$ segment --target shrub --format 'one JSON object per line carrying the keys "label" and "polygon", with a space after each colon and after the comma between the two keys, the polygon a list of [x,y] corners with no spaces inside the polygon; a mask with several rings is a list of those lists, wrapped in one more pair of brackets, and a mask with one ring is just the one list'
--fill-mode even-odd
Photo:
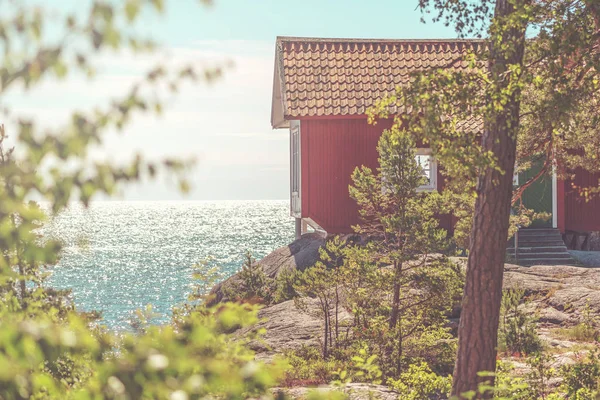
{"label": "shrub", "polygon": [[553,359],[549,354],[540,353],[528,357],[527,362],[531,369],[529,373],[526,375],[526,379],[529,385],[528,391],[530,395],[530,398],[541,399],[547,399],[550,394],[548,384],[551,379],[556,376],[556,370],[552,366]]}
{"label": "shrub", "polygon": [[257,262],[249,251],[244,256],[245,259],[241,269],[238,273],[236,282],[223,288],[224,295],[231,300],[253,303],[262,303],[267,304],[271,303],[273,296],[275,282],[264,273],[261,265]]}
{"label": "shrub", "polygon": [[563,382],[561,388],[565,393],[567,398],[579,400],[596,399],[599,394],[600,370],[600,358],[598,352],[592,350],[586,358],[572,365],[566,365],[562,367]]}
{"label": "shrub", "polygon": [[276,304],[289,300],[293,299],[299,296],[299,294],[294,286],[298,283],[301,273],[294,269],[287,269],[282,271],[276,276],[274,284],[274,292],[272,298],[272,302]]}
{"label": "shrub", "polygon": [[511,354],[515,354],[524,355],[537,353],[542,350],[542,343],[537,333],[535,319],[528,315],[519,308],[520,303],[524,296],[524,291],[520,289],[510,289],[504,290],[502,299],[499,334],[499,348]]}
{"label": "shrub", "polygon": [[303,385],[317,385],[331,383],[336,377],[336,372],[340,370],[344,369],[345,364],[339,360],[332,358],[325,360],[319,348],[312,346],[303,346],[298,349],[284,352],[284,359],[288,365],[283,378],[280,383],[282,386],[289,387]]}
{"label": "shrub", "polygon": [[399,398],[409,400],[436,399],[446,399],[451,389],[452,379],[451,375],[441,376],[433,372],[425,362],[420,362],[422,363],[410,365],[406,372],[402,373],[398,380],[390,379],[386,382],[399,393]]}
{"label": "shrub", "polygon": [[[469,399],[492,398],[495,400],[531,400],[535,398],[531,396],[529,385],[523,378],[514,376],[513,372],[514,368],[509,362],[497,361],[496,372],[480,373],[482,377],[495,376],[495,385],[493,386],[486,382],[482,382],[478,386],[479,397],[476,392],[463,393],[461,398]],[[458,400],[453,397],[452,400]]]}

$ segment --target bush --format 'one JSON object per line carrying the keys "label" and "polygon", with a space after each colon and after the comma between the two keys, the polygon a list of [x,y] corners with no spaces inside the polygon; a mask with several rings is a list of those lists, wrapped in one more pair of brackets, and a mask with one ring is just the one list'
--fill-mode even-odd
{"label": "bush", "polygon": [[297,284],[302,273],[294,269],[288,269],[282,271],[276,276],[274,284],[274,292],[272,298],[272,303],[277,304],[289,300],[293,299],[299,296],[299,295],[295,287]]}
{"label": "bush", "polygon": [[334,380],[337,376],[336,372],[345,368],[345,363],[337,359],[333,358],[326,360],[323,357],[320,349],[312,346],[303,346],[296,350],[292,350],[284,352],[284,359],[288,364],[282,380],[280,384],[286,387],[328,384]]}
{"label": "bush", "polygon": [[[486,373],[481,375],[488,376],[495,376],[495,384],[493,387],[486,383],[480,383],[478,390],[480,394],[493,394],[493,399],[498,400],[531,400],[537,397],[532,397],[529,386],[523,378],[519,377],[515,377],[513,373],[514,367],[509,363],[498,361],[497,364],[495,373]],[[472,396],[464,396],[464,398],[474,399],[477,398],[484,398],[483,396],[479,397]]]}
{"label": "bush", "polygon": [[252,303],[269,304],[272,300],[274,291],[275,281],[267,276],[264,272],[261,265],[256,261],[250,252],[246,252],[244,262],[241,269],[237,275],[237,281],[230,285],[224,287],[223,291],[226,297],[234,301],[238,301]]}
{"label": "bush", "polygon": [[399,398],[409,400],[438,399],[446,399],[451,389],[452,379],[451,375],[441,376],[433,372],[425,362],[420,362],[422,363],[410,365],[406,372],[402,373],[398,379],[389,379],[386,383],[399,393]]}
{"label": "bush", "polygon": [[531,369],[529,373],[525,376],[529,386],[528,390],[530,394],[530,398],[541,399],[547,399],[550,394],[549,391],[549,381],[556,376],[556,371],[552,366],[553,360],[551,356],[547,354],[541,353],[528,357],[527,362]]}
{"label": "bush", "polygon": [[525,355],[537,353],[542,350],[542,343],[537,333],[535,319],[524,313],[519,307],[524,296],[524,291],[519,289],[509,289],[503,291],[503,296],[501,306],[501,310],[499,336],[499,348],[511,354]]}
{"label": "bush", "polygon": [[563,382],[561,388],[569,399],[583,400],[596,399],[599,394],[600,372],[600,358],[598,352],[594,351],[588,354],[587,358],[572,365],[566,365],[562,367]]}

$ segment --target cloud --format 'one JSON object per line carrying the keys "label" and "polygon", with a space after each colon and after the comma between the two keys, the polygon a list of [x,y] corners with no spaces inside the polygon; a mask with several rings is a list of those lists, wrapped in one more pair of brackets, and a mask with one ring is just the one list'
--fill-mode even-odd
{"label": "cloud", "polygon": [[[263,186],[288,180],[288,137],[285,131],[273,131],[269,125],[273,69],[273,44],[267,41],[195,41],[193,46],[169,48],[156,55],[137,55],[125,52],[121,54],[103,54],[98,57],[99,73],[91,82],[78,75],[64,82],[48,80],[29,92],[14,93],[4,98],[15,114],[33,117],[44,126],[57,128],[66,122],[73,110],[87,110],[107,104],[116,95],[122,95],[150,69],[159,62],[167,60],[170,65],[182,66],[186,64],[205,65],[233,62],[234,66],[226,70],[223,78],[209,85],[185,84],[176,96],[168,95],[164,114],[160,116],[136,115],[122,133],[107,132],[105,147],[93,150],[94,157],[125,161],[138,151],[150,158],[179,157],[197,157],[199,161],[196,174],[220,179],[226,186],[225,171],[232,176],[245,175],[251,170],[255,173],[268,173],[271,178],[259,181]],[[251,198],[256,198],[261,189],[259,184],[256,193],[246,193]],[[229,188],[226,193],[235,192],[236,188]]]}

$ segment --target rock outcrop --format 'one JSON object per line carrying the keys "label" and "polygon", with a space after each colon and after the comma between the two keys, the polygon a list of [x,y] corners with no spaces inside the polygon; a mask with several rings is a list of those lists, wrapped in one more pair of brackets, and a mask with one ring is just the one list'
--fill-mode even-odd
{"label": "rock outcrop", "polygon": [[[260,339],[250,343],[250,348],[256,352],[258,359],[270,359],[277,354],[281,354],[286,350],[297,349],[303,346],[320,346],[323,330],[322,318],[319,311],[318,300],[314,299],[304,299],[302,309],[298,309],[293,299],[282,303],[267,307],[260,310],[258,315],[261,321],[253,327],[240,331],[240,335],[244,335],[248,329],[258,329],[263,328],[267,331]],[[342,321],[350,317],[348,313],[342,312],[340,316]]]}
{"label": "rock outcrop", "polygon": [[[564,266],[545,266],[523,267],[507,264],[505,268],[504,287],[524,289],[530,301],[527,306],[538,315],[541,327],[548,328],[574,325],[580,321],[582,310],[588,305],[593,313],[600,314],[600,269],[594,269]],[[299,310],[292,300],[264,308],[258,313],[262,321],[254,328],[265,328],[266,332],[260,341],[256,341],[250,344],[260,359],[268,359],[288,349],[295,349],[305,345],[319,345],[322,332],[322,320],[319,316],[317,299],[306,299],[306,310]],[[342,319],[350,318],[350,314],[343,314]]]}
{"label": "rock outcrop", "polygon": [[[600,315],[600,269],[566,266],[542,266],[524,267],[508,264],[505,265],[504,288],[522,288],[529,300],[525,306],[538,316],[540,335],[550,346],[559,350],[554,358],[562,365],[573,361],[568,350],[577,343],[553,337],[554,328],[574,325],[581,321],[582,312],[588,306],[593,314]],[[260,322],[255,326],[239,332],[241,336],[249,329],[263,329],[267,332],[260,339],[250,343],[250,347],[255,351],[258,359],[269,360],[287,350],[297,349],[303,346],[320,346],[323,329],[322,319],[319,312],[318,299],[305,299],[303,308],[299,309],[293,300],[266,307],[259,311]],[[287,246],[278,249],[259,261],[267,276],[274,278],[282,271],[291,269],[304,270],[318,261],[319,249],[325,242],[324,238],[316,234],[309,234]],[[397,394],[385,386],[356,384],[351,384],[342,389],[351,399],[397,399]],[[310,389],[302,387],[275,389],[283,392],[292,398],[305,398]],[[213,288],[214,302],[223,301],[223,287],[235,283],[236,279],[235,275]],[[327,386],[316,389],[321,391],[340,390]],[[456,258],[452,261],[464,264],[465,260]],[[341,316],[343,320],[351,317],[347,312]],[[513,360],[517,367],[522,360]],[[528,367],[521,366],[525,373]]]}
{"label": "rock outcrop", "polygon": [[598,315],[600,311],[600,269],[565,266],[544,266],[522,267],[511,265],[505,265],[504,286],[508,288],[522,288],[531,300],[529,307],[535,308],[539,315],[539,322],[546,325],[565,326],[575,324],[580,320],[582,312],[588,305],[592,313]]}
{"label": "rock outcrop", "polygon": [[[317,233],[310,233],[304,235],[299,239],[286,246],[278,248],[262,259],[258,261],[267,276],[274,279],[280,272],[288,270],[297,270],[302,271],[315,264],[319,257],[319,249],[325,244],[325,238],[321,235]],[[224,288],[230,285],[235,285],[238,278],[236,273],[233,276],[218,284],[211,290],[210,295],[211,299],[209,305],[215,304],[225,300]]]}

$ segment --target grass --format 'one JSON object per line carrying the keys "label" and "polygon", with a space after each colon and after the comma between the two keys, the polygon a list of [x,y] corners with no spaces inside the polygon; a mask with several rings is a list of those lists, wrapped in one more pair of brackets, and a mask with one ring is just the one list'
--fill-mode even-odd
{"label": "grass", "polygon": [[548,299],[554,296],[559,289],[560,291],[563,287],[563,285],[561,284],[559,284],[548,289],[544,296],[544,299]]}
{"label": "grass", "polygon": [[600,337],[600,332],[594,327],[584,323],[580,323],[574,326],[566,328],[559,328],[554,331],[559,336],[565,339],[581,342],[597,342]]}
{"label": "grass", "polygon": [[580,342],[568,347],[558,347],[544,346],[544,352],[548,354],[554,355],[558,355],[566,353],[583,353],[591,351],[597,348],[595,344],[593,343]]}

